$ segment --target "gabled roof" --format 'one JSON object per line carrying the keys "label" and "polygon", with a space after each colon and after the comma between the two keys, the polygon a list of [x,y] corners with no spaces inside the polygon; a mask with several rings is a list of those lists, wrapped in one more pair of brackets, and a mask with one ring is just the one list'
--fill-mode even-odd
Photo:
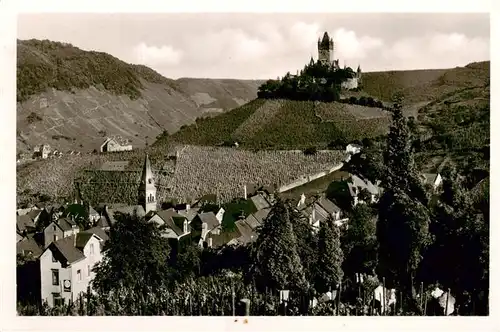
{"label": "gabled roof", "polygon": [[334,214],[338,212],[341,212],[341,209],[336,205],[328,199],[326,197],[322,196],[317,202],[324,210],[330,214]]}
{"label": "gabled roof", "polygon": [[202,222],[207,224],[207,230],[209,231],[219,226],[219,222],[216,217],[216,215],[212,212],[206,212],[198,214],[198,216]]}
{"label": "gabled roof", "polygon": [[32,219],[29,215],[20,215],[22,216],[17,216],[17,223],[16,228],[17,226],[17,231],[21,232],[28,231],[31,229],[35,229],[35,225]]}
{"label": "gabled roof", "polygon": [[94,227],[84,231],[86,232],[84,233],[90,233],[95,235],[99,238],[104,242],[108,241],[109,240],[109,236],[107,234],[102,228],[98,227]]}
{"label": "gabled roof", "polygon": [[99,213],[91,206],[89,206],[88,210],[88,214],[91,215],[99,215]]}
{"label": "gabled roof", "polygon": [[[184,234],[183,229],[184,225],[183,224],[186,219],[187,218],[179,214],[173,209],[167,209],[169,210],[164,210],[156,212],[156,215],[162,219],[167,227],[171,229],[175,232],[177,236]],[[188,230],[189,232],[189,228],[188,226]]]}
{"label": "gabled roof", "polygon": [[424,172],[423,177],[426,183],[433,184],[434,184],[437,178],[438,174],[430,173],[425,173]]}
{"label": "gabled roof", "polygon": [[357,195],[355,189],[359,187],[363,189],[363,188],[366,189],[373,195],[379,194],[380,190],[377,186],[373,185],[372,181],[367,180],[365,181],[359,177],[355,175],[352,175],[351,180],[347,182],[349,189],[350,193],[353,197]]}
{"label": "gabled roof", "polygon": [[187,218],[187,219],[190,223],[197,215],[200,209],[198,208],[190,208],[189,210],[185,210],[185,209],[176,211],[179,213],[179,214]]}
{"label": "gabled roof", "polygon": [[85,258],[84,254],[75,246],[75,235],[71,235],[71,236],[63,238],[57,241],[50,244],[48,248],[52,250],[57,250],[64,258],[68,264],[71,264]]}
{"label": "gabled roof", "polygon": [[235,222],[235,224],[237,228],[241,235],[238,239],[237,239],[239,243],[244,244],[246,244],[255,241],[257,237],[257,233],[243,220],[238,220],[240,221]]}
{"label": "gabled roof", "polygon": [[105,216],[101,216],[98,220],[97,223],[97,227],[103,228],[107,228],[111,226],[110,225],[106,217]]}
{"label": "gabled roof", "polygon": [[31,237],[28,237],[16,243],[16,253],[19,254],[23,254],[27,251],[31,251],[34,257],[37,257],[41,255],[43,251],[42,250],[38,245],[35,240]]}
{"label": "gabled roof", "polygon": [[269,202],[260,194],[258,194],[256,195],[251,197],[250,199],[256,208],[258,210],[259,210],[271,207],[270,206]]}
{"label": "gabled roof", "polygon": [[42,211],[42,209],[34,209],[30,211],[25,215],[27,215],[33,220],[38,216],[39,216]]}
{"label": "gabled roof", "polygon": [[76,238],[75,247],[81,250],[85,247],[89,240],[94,236],[96,236],[95,234],[88,232],[80,232],[76,234]]}
{"label": "gabled roof", "polygon": [[75,222],[69,218],[59,218],[57,222],[57,225],[64,231],[69,231],[73,229],[73,226],[77,226]]}
{"label": "gabled roof", "polygon": [[254,215],[250,215],[243,221],[253,230],[262,224],[256,219]]}
{"label": "gabled roof", "polygon": [[210,237],[212,240],[212,247],[214,248],[218,248],[223,246],[235,239],[236,239],[242,236],[238,228],[236,228],[232,231],[228,232],[229,231],[222,232],[219,234],[215,234],[211,233],[207,235],[206,240],[207,242]]}

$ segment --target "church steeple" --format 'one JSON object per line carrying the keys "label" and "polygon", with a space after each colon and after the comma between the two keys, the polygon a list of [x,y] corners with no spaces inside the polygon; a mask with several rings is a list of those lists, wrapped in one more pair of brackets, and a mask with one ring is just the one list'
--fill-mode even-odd
{"label": "church steeple", "polygon": [[333,63],[334,55],[334,43],[333,39],[329,37],[328,32],[327,34],[326,30],[321,40],[318,40],[318,61],[326,65],[327,64],[329,65]]}
{"label": "church steeple", "polygon": [[141,181],[139,191],[139,204],[143,206],[146,213],[150,211],[156,211],[157,208],[156,191],[154,176],[148,154],[146,154],[145,158],[141,177]]}

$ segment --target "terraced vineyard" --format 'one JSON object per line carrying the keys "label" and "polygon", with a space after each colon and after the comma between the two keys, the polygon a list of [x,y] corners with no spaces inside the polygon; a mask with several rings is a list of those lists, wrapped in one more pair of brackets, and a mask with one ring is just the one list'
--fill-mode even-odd
{"label": "terraced vineyard", "polygon": [[[274,100],[265,100],[257,99],[239,108],[209,119],[199,119],[195,125],[187,126],[171,136],[159,139],[155,144],[161,145],[165,142],[175,142],[179,144],[214,146],[226,142],[232,142],[236,141],[243,147],[251,149],[285,149],[304,149],[314,145],[320,149],[327,147],[332,141],[339,140],[345,141],[360,140],[366,137],[374,137],[386,132],[388,121],[388,116],[378,108],[374,108],[334,103],[327,103],[308,101]],[[328,120],[324,121],[321,116],[328,116]]]}
{"label": "terraced vineyard", "polygon": [[202,147],[198,146],[187,146],[179,153],[175,173],[171,183],[172,189],[170,193],[171,197],[181,200],[187,197],[200,197],[206,194],[218,194],[221,201],[228,201],[234,198],[243,196],[243,188],[244,184],[273,185],[280,186],[296,180],[302,176],[316,173],[330,168],[338,164],[345,156],[343,151],[330,151],[320,152],[312,156],[306,156],[300,151],[265,151],[253,152],[231,148]]}

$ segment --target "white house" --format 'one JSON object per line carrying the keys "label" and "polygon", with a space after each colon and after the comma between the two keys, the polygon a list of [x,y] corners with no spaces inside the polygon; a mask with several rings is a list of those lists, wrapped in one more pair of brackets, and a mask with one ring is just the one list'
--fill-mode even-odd
{"label": "white house", "polygon": [[35,146],[34,151],[35,158],[36,157],[40,157],[43,159],[47,159],[51,151],[51,149],[50,145],[46,144],[43,144]]}
{"label": "white house", "polygon": [[131,151],[132,149],[132,145],[121,145],[116,139],[112,138],[107,138],[103,144],[101,144],[100,148],[100,152],[110,152],[127,151]]}
{"label": "white house", "polygon": [[40,287],[42,301],[46,301],[51,306],[78,300],[80,294],[86,292],[95,275],[92,270],[97,263],[101,261],[102,257],[100,242],[101,240],[97,235],[90,233],[82,232],[75,235],[69,236],[52,243],[47,247],[39,258],[40,264],[40,278],[41,282]]}
{"label": "white house", "polygon": [[352,175],[350,180],[347,183],[350,194],[353,200],[353,207],[362,202],[367,203],[360,199],[359,196],[361,190],[367,190],[370,196],[370,203],[375,203],[378,199],[379,195],[381,194],[381,190],[378,186],[373,184],[371,181],[367,180],[366,181],[355,175]]}
{"label": "white house", "polygon": [[362,146],[361,146],[357,144],[348,144],[346,147],[346,153],[353,155],[361,152]]}
{"label": "white house", "polygon": [[440,174],[439,173],[435,174],[431,173],[425,173],[422,175],[424,183],[427,184],[431,185],[434,190],[438,188],[442,183],[443,180]]}

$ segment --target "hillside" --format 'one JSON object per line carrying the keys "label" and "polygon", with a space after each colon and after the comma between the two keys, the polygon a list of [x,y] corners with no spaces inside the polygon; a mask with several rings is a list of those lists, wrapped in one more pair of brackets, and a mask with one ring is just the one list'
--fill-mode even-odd
{"label": "hillside", "polygon": [[243,106],[212,118],[198,119],[195,124],[187,126],[170,136],[161,138],[154,144],[161,145],[166,142],[183,144],[204,145],[219,145],[237,141],[241,147],[252,149],[302,149],[313,146],[320,148],[327,148],[333,142],[342,142],[337,145],[343,146],[347,142],[354,140],[360,140],[366,137],[372,138],[385,134],[389,124],[389,114],[381,109],[340,103],[330,103],[306,101],[274,100],[257,99]]}
{"label": "hillside", "polygon": [[363,89],[365,93],[372,96],[386,101],[390,100],[392,95],[396,92],[402,92],[405,96],[407,103],[416,103],[430,101],[435,99],[444,94],[449,93],[464,88],[478,86],[482,86],[489,82],[490,72],[490,61],[470,63],[464,67],[458,67],[451,69],[417,70],[379,72],[370,72],[363,74]]}
{"label": "hillside", "polygon": [[18,40],[17,47],[18,56],[17,71],[17,152],[32,151],[34,144],[47,143],[61,151],[74,150],[91,151],[97,148],[105,136],[119,136],[130,141],[134,147],[143,147],[146,141],[152,143],[157,135],[164,131],[173,132],[185,124],[193,123],[196,118],[225,111],[240,106],[256,97],[258,87],[263,81],[216,79],[200,79],[184,78],[177,80],[168,79],[148,67],[128,64],[106,53],[82,50],[69,44],[47,41],[32,40],[22,41]]}

